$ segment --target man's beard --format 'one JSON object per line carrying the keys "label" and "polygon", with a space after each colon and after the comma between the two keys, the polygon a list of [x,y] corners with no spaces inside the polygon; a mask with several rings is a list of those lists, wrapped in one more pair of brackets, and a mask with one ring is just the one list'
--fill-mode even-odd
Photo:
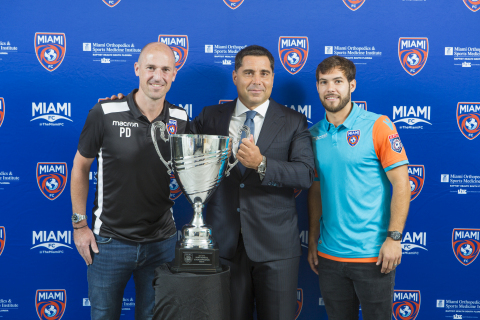
{"label": "man's beard", "polygon": [[327,98],[327,96],[325,96],[325,100],[322,100],[321,99],[322,104],[326,110],[332,113],[335,113],[341,111],[350,101],[350,89],[347,94],[344,97],[340,96],[341,99],[339,104],[335,107],[331,107],[327,105],[328,101],[326,100]]}

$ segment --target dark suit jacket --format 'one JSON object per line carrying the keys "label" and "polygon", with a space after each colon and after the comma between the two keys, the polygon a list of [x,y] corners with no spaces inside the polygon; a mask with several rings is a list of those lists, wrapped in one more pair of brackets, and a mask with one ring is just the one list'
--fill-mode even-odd
{"label": "dark suit jacket", "polygon": [[[301,251],[294,194],[294,188],[301,189],[309,188],[314,178],[314,160],[310,134],[305,116],[270,99],[269,105],[257,143],[261,153],[267,158],[266,174],[262,182],[256,170],[247,168],[243,177],[237,166],[233,168],[229,177],[224,179],[207,204],[205,220],[212,228],[213,236],[219,244],[221,258],[231,259],[235,255],[240,231],[242,233],[246,251],[249,258],[256,262],[261,262],[285,259],[300,256]],[[229,124],[236,105],[236,100],[224,104],[205,107],[191,125],[191,130],[196,134],[229,135]]]}

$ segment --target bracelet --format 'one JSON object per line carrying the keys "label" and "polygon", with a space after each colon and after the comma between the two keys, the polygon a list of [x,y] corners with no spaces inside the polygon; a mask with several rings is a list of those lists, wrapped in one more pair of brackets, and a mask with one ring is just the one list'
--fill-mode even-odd
{"label": "bracelet", "polygon": [[88,226],[88,224],[85,225],[81,227],[75,228],[77,227],[73,227],[74,230],[80,229]]}

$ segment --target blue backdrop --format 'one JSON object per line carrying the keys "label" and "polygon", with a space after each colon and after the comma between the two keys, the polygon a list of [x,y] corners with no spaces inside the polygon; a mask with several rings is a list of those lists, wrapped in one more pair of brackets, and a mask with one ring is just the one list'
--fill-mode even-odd
{"label": "blue backdrop", "polygon": [[[479,267],[480,223],[478,204],[480,188],[479,149],[480,99],[477,82],[480,75],[480,44],[477,30],[480,26],[480,0],[397,0],[265,1],[243,0],[178,1],[100,0],[72,1],[19,1],[1,2],[0,37],[0,259],[0,319],[88,319],[90,310],[87,295],[86,266],[73,244],[71,223],[70,174],[79,136],[88,112],[99,99],[120,92],[127,94],[139,85],[133,67],[141,48],[151,41],[161,41],[170,44],[176,50],[178,75],[167,97],[169,101],[186,109],[192,119],[205,106],[236,98],[236,88],[231,79],[236,51],[247,45],[258,44],[268,48],[276,58],[273,99],[306,115],[311,126],[325,116],[315,88],[315,68],[328,55],[339,54],[353,60],[357,67],[357,88],[352,98],[370,111],[387,115],[395,122],[409,157],[412,201],[403,240],[403,259],[397,273],[393,310],[396,319],[480,319]],[[307,263],[308,225],[306,191],[301,191],[297,199],[303,253],[298,288],[298,319],[327,319],[317,280]],[[191,218],[192,210],[182,195],[176,201],[174,210],[178,228]],[[133,319],[135,299],[134,287],[130,282],[125,291],[122,319]],[[96,169],[93,165],[87,211],[91,215],[95,185]]]}

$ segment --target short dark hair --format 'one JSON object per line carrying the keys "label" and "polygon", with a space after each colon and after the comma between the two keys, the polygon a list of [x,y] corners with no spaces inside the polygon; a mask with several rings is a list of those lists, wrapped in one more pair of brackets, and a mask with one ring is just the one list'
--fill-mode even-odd
{"label": "short dark hair", "polygon": [[326,74],[330,72],[335,68],[340,69],[349,82],[355,79],[356,72],[356,68],[354,63],[350,60],[340,56],[335,55],[329,57],[325,59],[317,66],[316,73],[316,77],[317,83],[319,80],[319,73]]}
{"label": "short dark hair", "polygon": [[274,58],[272,54],[265,48],[261,46],[255,45],[251,45],[242,49],[236,54],[235,61],[235,71],[239,71],[237,70],[242,66],[243,58],[246,56],[265,56],[269,59],[271,68],[273,73],[274,67]]}

